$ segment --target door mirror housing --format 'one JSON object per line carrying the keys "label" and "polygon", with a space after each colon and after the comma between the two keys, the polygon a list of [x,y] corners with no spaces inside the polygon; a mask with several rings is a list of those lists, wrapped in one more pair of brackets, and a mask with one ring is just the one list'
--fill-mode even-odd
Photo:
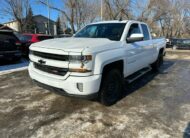
{"label": "door mirror housing", "polygon": [[129,43],[137,42],[138,41],[142,41],[144,37],[144,35],[139,33],[140,34],[133,34],[125,40]]}

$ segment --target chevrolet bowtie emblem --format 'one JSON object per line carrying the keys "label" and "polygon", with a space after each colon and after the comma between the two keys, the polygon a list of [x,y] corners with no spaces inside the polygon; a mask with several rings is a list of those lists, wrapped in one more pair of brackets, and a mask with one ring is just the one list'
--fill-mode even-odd
{"label": "chevrolet bowtie emblem", "polygon": [[41,59],[37,61],[39,62],[37,63],[44,64],[47,62]]}

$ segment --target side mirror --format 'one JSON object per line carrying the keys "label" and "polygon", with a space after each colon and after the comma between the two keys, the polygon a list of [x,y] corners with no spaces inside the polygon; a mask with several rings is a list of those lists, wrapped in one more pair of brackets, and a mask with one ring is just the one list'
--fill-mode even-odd
{"label": "side mirror", "polygon": [[131,36],[126,39],[128,43],[134,43],[132,42],[142,41],[144,37],[144,35],[142,34],[132,34]]}

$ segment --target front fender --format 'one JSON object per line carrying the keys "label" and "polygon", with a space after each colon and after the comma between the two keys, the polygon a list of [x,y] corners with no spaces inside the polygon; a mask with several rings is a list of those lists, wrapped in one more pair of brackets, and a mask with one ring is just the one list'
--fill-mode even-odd
{"label": "front fender", "polygon": [[112,49],[114,50],[106,51],[102,52],[97,54],[95,58],[94,67],[94,74],[102,74],[103,68],[107,65],[116,61],[123,60],[125,60],[124,56],[125,54],[124,50],[120,49]]}

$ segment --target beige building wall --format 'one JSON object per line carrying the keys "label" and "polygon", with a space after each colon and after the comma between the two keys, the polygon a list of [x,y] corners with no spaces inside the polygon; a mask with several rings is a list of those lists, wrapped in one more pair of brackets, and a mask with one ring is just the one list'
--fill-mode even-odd
{"label": "beige building wall", "polygon": [[6,26],[7,26],[16,31],[20,31],[19,27],[19,23],[16,21],[12,21],[14,22],[10,22],[3,24]]}

